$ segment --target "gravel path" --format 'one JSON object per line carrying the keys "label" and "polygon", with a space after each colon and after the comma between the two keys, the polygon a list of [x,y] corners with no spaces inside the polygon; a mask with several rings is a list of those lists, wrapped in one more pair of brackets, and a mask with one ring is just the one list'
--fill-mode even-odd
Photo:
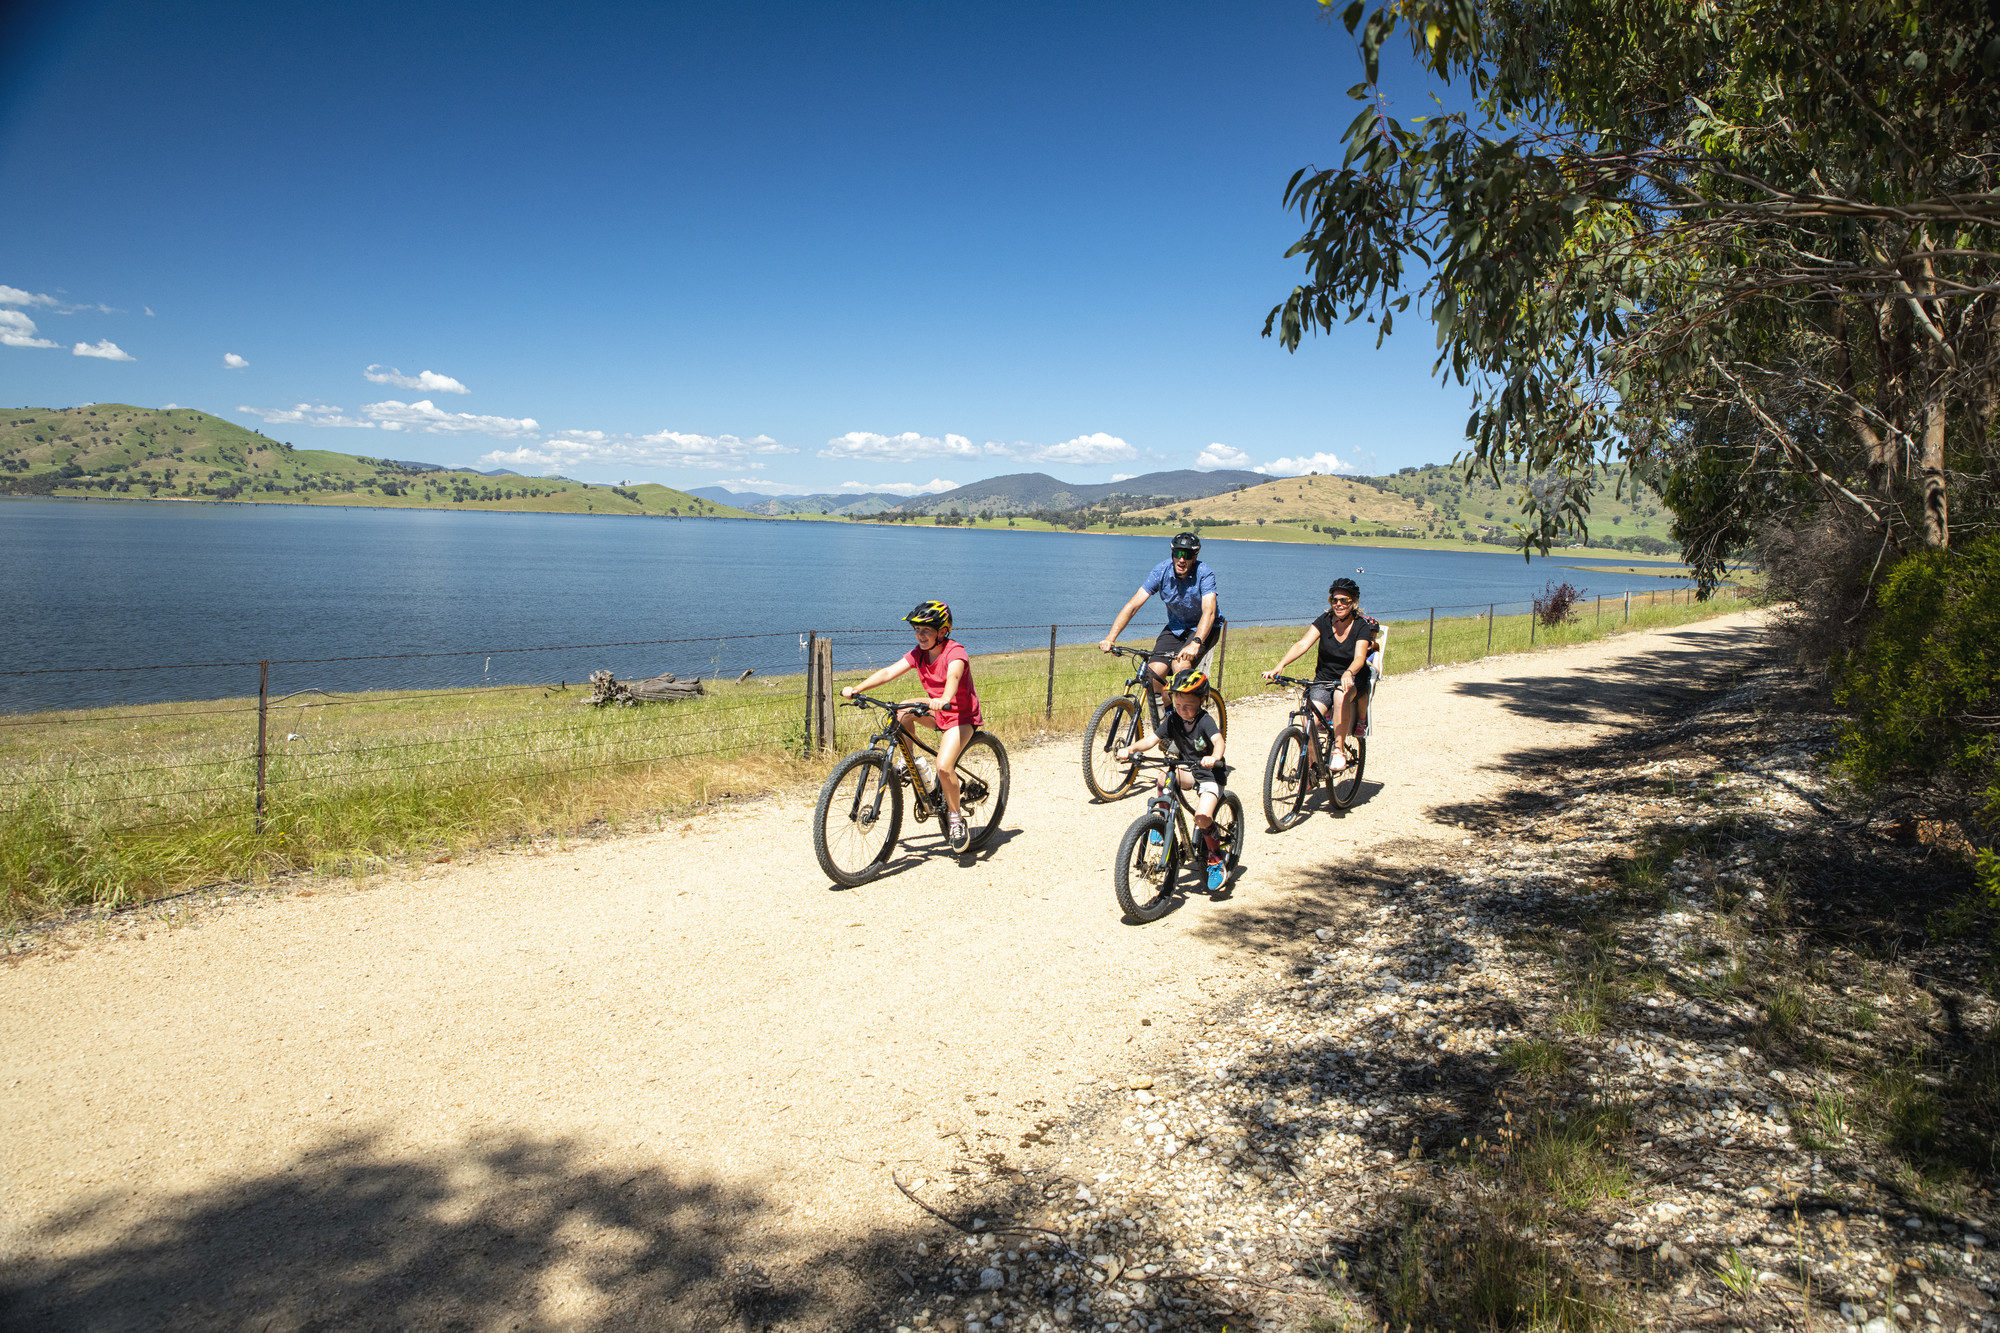
{"label": "gravel path", "polygon": [[[1083,795],[1074,738],[1018,749],[1003,838],[962,865],[921,825],[894,871],[861,890],[833,891],[813,863],[807,793],[720,809],[654,834],[536,848],[376,879],[157,908],[100,939],[73,930],[0,968],[0,1241],[12,1320],[41,1327],[712,1327],[719,1318],[829,1326],[887,1318],[919,1214],[891,1173],[942,1205],[1025,1145],[1082,1133],[1115,1107],[1105,1089],[1196,1063],[1210,1025],[1286,984],[1300,911],[1327,912],[1329,871],[1423,865],[1466,855],[1468,814],[1507,791],[1537,752],[1582,745],[1673,708],[1673,687],[1725,675],[1756,633],[1749,617],[1394,678],[1384,689],[1363,803],[1272,836],[1253,812],[1243,874],[1228,900],[1198,899],[1149,927],[1121,925],[1111,894],[1110,855],[1139,804],[1092,806]],[[1232,701],[1236,788],[1254,813],[1265,751],[1290,700]],[[1379,905],[1357,889],[1357,923]]]}

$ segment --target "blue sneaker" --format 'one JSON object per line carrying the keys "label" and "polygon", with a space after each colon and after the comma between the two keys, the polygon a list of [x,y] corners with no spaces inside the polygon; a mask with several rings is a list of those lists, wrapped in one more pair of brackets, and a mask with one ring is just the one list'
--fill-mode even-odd
{"label": "blue sneaker", "polygon": [[1224,884],[1226,876],[1226,867],[1224,861],[1219,857],[1211,857],[1207,864],[1207,889],[1212,892],[1220,890]]}

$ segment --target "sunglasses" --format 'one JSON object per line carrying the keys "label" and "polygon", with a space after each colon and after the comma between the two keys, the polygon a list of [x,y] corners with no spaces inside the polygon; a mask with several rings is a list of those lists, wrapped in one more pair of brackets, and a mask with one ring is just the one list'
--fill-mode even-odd
{"label": "sunglasses", "polygon": [[1199,557],[1194,553],[1177,552],[1172,555],[1172,559],[1177,562],[1186,561],[1194,561]]}
{"label": "sunglasses", "polygon": [[1330,598],[1331,603],[1337,605],[1354,605],[1354,599],[1347,597],[1343,595]]}

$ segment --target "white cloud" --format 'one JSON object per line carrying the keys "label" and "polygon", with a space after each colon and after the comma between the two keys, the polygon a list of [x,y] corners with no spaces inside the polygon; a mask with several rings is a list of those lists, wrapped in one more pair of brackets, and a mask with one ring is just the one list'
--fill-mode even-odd
{"label": "white cloud", "polygon": [[1132,479],[1136,474],[1113,473],[1109,480],[1114,483]]}
{"label": "white cloud", "polygon": [[142,307],[145,315],[149,317],[154,317],[155,313],[149,306],[145,307]]}
{"label": "white cloud", "polygon": [[1137,450],[1121,438],[1098,431],[1047,447],[1023,443],[1011,445],[987,444],[987,452],[1008,455],[1037,463],[1094,466],[1137,458]]}
{"label": "white cloud", "polygon": [[470,392],[469,388],[455,378],[425,369],[415,376],[405,376],[397,368],[371,364],[364,372],[364,377],[371,382],[409,389],[464,395]]}
{"label": "white cloud", "polygon": [[1252,469],[1257,472],[1273,476],[1298,476],[1310,473],[1330,474],[1354,471],[1353,465],[1342,461],[1330,452],[1321,452],[1298,458],[1281,458]]}
{"label": "white cloud", "polygon": [[[51,340],[40,337],[34,321],[18,310],[0,309],[0,345],[25,348],[57,348],[59,344]],[[1,289],[9,292],[14,289]]]}
{"label": "white cloud", "polygon": [[852,481],[841,483],[837,490],[849,493],[881,493],[907,497],[923,494],[934,494],[956,489],[961,484],[944,478],[934,478],[926,483],[868,483]]}
{"label": "white cloud", "polygon": [[72,349],[73,355],[117,361],[132,361],[136,359],[107,339],[100,339],[96,344],[76,343]]}
{"label": "white cloud", "polygon": [[232,352],[224,353],[222,360],[225,367],[234,370],[239,370],[247,368],[249,364],[246,359]]}
{"label": "white cloud", "polygon": [[446,434],[483,434],[498,438],[521,438],[541,433],[539,423],[532,418],[512,418],[475,414],[445,412],[427,399],[409,403],[392,400],[364,405],[360,410],[386,430]]}
{"label": "white cloud", "polygon": [[268,424],[299,424],[320,427],[375,428],[376,423],[345,416],[341,408],[336,406],[301,403],[290,409],[265,409],[239,405],[238,412],[259,417]]}
{"label": "white cloud", "polygon": [[[760,468],[759,456],[794,454],[798,451],[763,435],[747,438],[730,435],[712,436],[668,430],[642,435],[617,435],[601,431],[570,430],[557,433],[537,443],[523,445],[514,450],[487,454],[482,462],[536,466],[548,471],[584,465],[605,465],[643,467],[704,467],[721,469]],[[743,484],[766,488],[766,483],[748,482]]]}
{"label": "white cloud", "polygon": [[736,493],[749,492],[776,496],[813,494],[814,488],[795,484],[748,478],[717,480],[708,484]]}
{"label": "white cloud", "polygon": [[178,410],[182,406],[175,402],[170,402],[163,405],[159,410],[167,411],[170,410]]}
{"label": "white cloud", "polygon": [[891,436],[855,431],[830,440],[820,453],[822,457],[888,462],[906,462],[933,457],[978,458],[982,453],[967,437],[949,433],[941,437],[930,437],[911,432]]}
{"label": "white cloud", "polygon": [[0,306],[34,306],[38,305],[54,307],[59,304],[54,297],[41,293],[32,293],[0,283]]}
{"label": "white cloud", "polygon": [[1202,470],[1246,468],[1252,464],[1252,458],[1242,450],[1217,442],[1209,445],[1200,452],[1195,461],[1196,468]]}

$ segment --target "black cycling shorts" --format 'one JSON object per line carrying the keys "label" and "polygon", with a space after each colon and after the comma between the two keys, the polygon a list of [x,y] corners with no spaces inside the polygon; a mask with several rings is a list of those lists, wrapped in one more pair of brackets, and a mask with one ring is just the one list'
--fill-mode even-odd
{"label": "black cycling shorts", "polygon": [[[1183,633],[1177,634],[1169,629],[1162,629],[1147,662],[1165,662],[1171,670],[1174,658],[1182,649],[1194,643],[1195,627]],[[1192,665],[1199,668],[1206,661],[1219,641],[1226,622],[1219,616],[1212,626],[1206,639],[1202,640]]]}
{"label": "black cycling shorts", "polygon": [[[1333,703],[1337,681],[1316,682],[1307,689],[1307,700],[1326,712]],[[1372,692],[1372,670],[1365,670],[1356,674],[1354,692],[1358,698],[1367,698]]]}

